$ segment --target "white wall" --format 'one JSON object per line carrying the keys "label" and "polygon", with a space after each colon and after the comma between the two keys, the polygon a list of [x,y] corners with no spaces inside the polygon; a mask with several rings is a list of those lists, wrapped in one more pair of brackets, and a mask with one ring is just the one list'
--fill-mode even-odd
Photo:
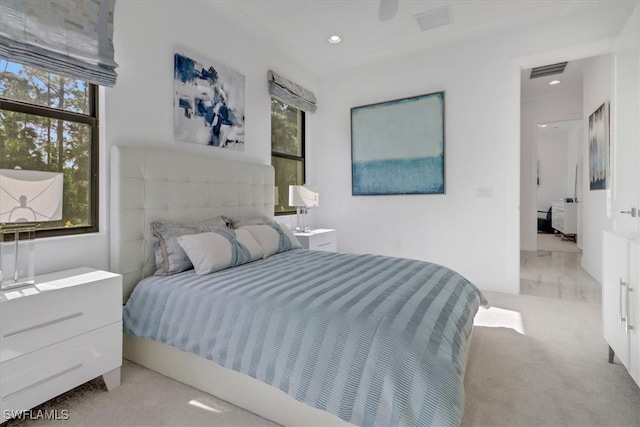
{"label": "white wall", "polygon": [[[510,80],[508,63],[496,51],[474,44],[452,50],[435,50],[341,73],[321,80],[321,93],[332,107],[320,112],[321,121],[331,125],[325,126],[321,146],[310,146],[308,150],[310,162],[309,171],[313,173],[322,189],[323,202],[318,209],[325,227],[338,228],[340,251],[361,253],[373,253],[427,260],[453,268],[485,288],[517,292],[513,278],[508,277],[506,268],[518,253],[512,238],[517,227],[517,200],[509,183],[509,161],[518,154],[517,144],[506,144],[514,125],[500,120],[500,127],[483,113],[490,109],[495,118],[508,116],[509,96],[502,83]],[[351,196],[350,107],[445,90],[445,156],[446,162],[445,195],[371,196]],[[478,187],[492,188],[493,199],[478,199],[475,192]],[[493,66],[475,67],[482,61]]]}
{"label": "white wall", "polygon": [[[147,2],[133,1],[118,1],[116,8],[116,25],[114,37],[116,60],[119,64],[117,86],[107,91],[108,143],[112,145],[166,145],[176,149],[233,160],[270,164],[271,140],[270,98],[267,82],[267,70],[271,68],[311,90],[315,90],[316,80],[311,73],[288,60],[257,38],[238,30],[236,26],[216,14],[215,3],[210,7],[198,2],[171,1],[158,3],[154,6]],[[173,55],[175,46],[180,46],[237,70],[245,76],[246,140],[245,151],[239,152],[177,141],[173,140]],[[316,121],[313,114],[307,114],[307,132],[312,141],[315,134]]]}
{"label": "white wall", "polygon": [[[118,81],[115,87],[105,90],[101,112],[101,195],[100,234],[44,239],[39,240],[36,246],[36,274],[83,265],[105,269],[109,267],[108,209],[109,205],[109,146],[114,145],[139,145],[164,147],[193,152],[203,155],[270,165],[270,97],[267,84],[267,70],[272,69],[315,92],[317,83],[313,74],[284,57],[263,41],[237,28],[215,12],[216,5],[208,6],[198,2],[165,1],[155,3],[140,1],[120,0],[116,3],[114,37],[115,59],[118,64]],[[245,152],[238,152],[177,141],[173,139],[173,54],[175,45],[184,46],[191,51],[220,62],[239,71],[245,76],[246,134]],[[313,114],[306,114],[307,141],[312,144],[317,133],[317,117]]]}
{"label": "white wall", "polygon": [[584,115],[583,133],[585,137],[583,141],[583,166],[582,180],[584,191],[582,200],[583,234],[583,248],[582,267],[593,277],[602,283],[602,230],[612,230],[612,223],[607,213],[611,198],[611,189],[601,190],[590,190],[589,185],[588,167],[589,163],[588,132],[588,117],[605,102],[609,102],[611,94],[611,58],[609,54],[591,59],[585,67],[583,79],[584,85],[583,105]]}
{"label": "white wall", "polygon": [[[520,94],[520,58],[531,58],[553,49],[561,49],[549,56],[560,55],[566,59],[578,59],[570,55],[602,49],[605,44],[584,46],[601,38],[587,31],[577,22],[570,23],[549,22],[532,27],[526,27],[462,44],[397,58],[321,78],[320,94],[330,107],[318,110],[323,125],[319,144],[309,146],[309,172],[322,188],[323,202],[318,210],[322,226],[339,229],[339,250],[385,254],[432,261],[454,268],[484,289],[515,293],[519,292],[519,216],[520,123],[519,116]],[[380,196],[351,196],[350,109],[354,106],[445,90],[446,122],[446,195]],[[491,188],[494,197],[486,199],[477,197],[477,188]],[[580,105],[573,110],[580,119]],[[534,221],[536,208],[534,203],[531,207]]]}

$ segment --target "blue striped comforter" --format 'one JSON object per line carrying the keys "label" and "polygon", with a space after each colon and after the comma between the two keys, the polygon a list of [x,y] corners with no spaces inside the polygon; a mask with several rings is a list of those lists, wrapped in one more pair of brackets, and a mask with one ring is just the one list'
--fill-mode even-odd
{"label": "blue striped comforter", "polygon": [[130,334],[159,341],[198,355],[277,387],[296,399],[334,414],[342,419],[361,426],[451,426],[460,424],[464,405],[463,382],[466,342],[470,334],[474,315],[484,298],[478,289],[457,273],[439,265],[413,260],[370,255],[344,254],[303,250],[292,250],[258,261],[205,276],[196,276],[193,270],[168,277],[148,277],[138,284],[124,309],[124,331]]}

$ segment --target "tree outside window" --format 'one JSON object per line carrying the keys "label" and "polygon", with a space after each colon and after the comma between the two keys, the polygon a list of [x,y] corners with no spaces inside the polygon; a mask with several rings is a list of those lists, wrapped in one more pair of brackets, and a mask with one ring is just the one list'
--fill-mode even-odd
{"label": "tree outside window", "polygon": [[97,231],[98,189],[97,175],[98,151],[97,86],[82,81],[0,59],[0,169],[16,169],[58,172],[64,173],[63,220],[43,223],[36,233],[40,235],[53,235],[72,234]]}
{"label": "tree outside window", "polygon": [[275,170],[275,182],[277,194],[275,202],[275,215],[294,214],[297,209],[288,205],[288,193],[289,185],[304,185],[305,178],[304,119],[304,112],[277,99],[271,98],[271,131],[272,153],[272,164]]}

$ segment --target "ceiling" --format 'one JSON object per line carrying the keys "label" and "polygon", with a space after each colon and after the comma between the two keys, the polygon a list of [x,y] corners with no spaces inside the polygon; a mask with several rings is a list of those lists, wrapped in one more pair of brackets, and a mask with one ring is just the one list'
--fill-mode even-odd
{"label": "ceiling", "polygon": [[[396,17],[382,23],[378,17],[379,0],[200,0],[220,14],[261,40],[265,40],[288,57],[311,70],[318,76],[432,48],[518,27],[579,15],[585,24],[594,23],[604,27],[602,33],[617,34],[637,4],[637,0],[524,0],[520,1],[500,0],[462,0],[452,1],[400,0]],[[414,16],[440,7],[448,7],[452,23],[425,31],[421,30]],[[326,39],[333,34],[341,35],[343,41],[336,45],[329,44]],[[606,14],[609,18],[601,19]]]}

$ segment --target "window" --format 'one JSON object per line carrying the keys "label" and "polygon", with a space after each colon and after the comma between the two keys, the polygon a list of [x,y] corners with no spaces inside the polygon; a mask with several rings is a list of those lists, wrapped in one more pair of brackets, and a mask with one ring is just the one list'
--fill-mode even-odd
{"label": "window", "polygon": [[36,232],[37,237],[94,232],[98,231],[98,120],[97,115],[98,87],[83,81],[47,72],[40,69],[0,60],[0,169],[21,169],[63,173],[64,180],[63,193],[63,220],[41,223]]}
{"label": "window", "polygon": [[275,171],[276,198],[275,203],[275,215],[294,214],[297,209],[288,205],[288,191],[289,185],[303,185],[305,181],[305,164],[304,129],[305,113],[300,110],[272,97],[271,104],[271,127],[272,161]]}

